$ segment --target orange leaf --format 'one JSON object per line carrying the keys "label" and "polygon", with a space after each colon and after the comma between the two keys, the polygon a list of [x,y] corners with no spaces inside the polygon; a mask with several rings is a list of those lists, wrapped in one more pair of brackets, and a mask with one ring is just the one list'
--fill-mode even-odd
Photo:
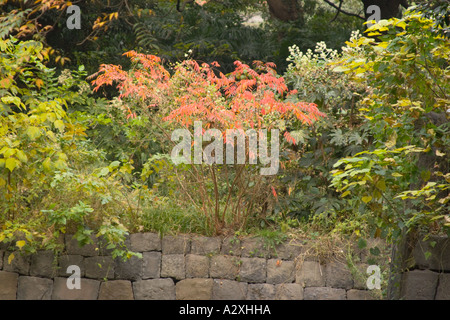
{"label": "orange leaf", "polygon": [[40,89],[41,87],[44,83],[42,79],[36,79],[35,82],[36,86]]}

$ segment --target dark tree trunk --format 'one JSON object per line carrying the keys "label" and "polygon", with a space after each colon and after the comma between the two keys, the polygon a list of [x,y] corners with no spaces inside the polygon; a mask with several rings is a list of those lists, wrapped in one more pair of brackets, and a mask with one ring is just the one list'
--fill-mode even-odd
{"label": "dark tree trunk", "polygon": [[367,8],[372,5],[375,5],[379,7],[381,12],[381,19],[387,19],[400,16],[399,15],[399,7],[401,4],[404,8],[408,8],[408,4],[407,0],[362,0],[362,1],[364,5],[364,10],[366,19],[368,19],[371,14],[371,12],[367,13]]}
{"label": "dark tree trunk", "polygon": [[267,0],[267,2],[271,16],[272,16],[283,21],[289,21],[296,20],[300,17],[301,13],[299,4],[297,0]]}
{"label": "dark tree trunk", "polygon": [[[283,21],[289,21],[296,20],[302,16],[302,11],[298,0],[266,0],[269,7],[270,14],[274,17]],[[372,5],[375,5],[379,7],[381,12],[381,19],[387,19],[399,16],[399,7],[400,5],[407,9],[408,5],[408,0],[360,0],[363,2],[366,21],[371,16],[371,12],[367,13],[367,8]],[[349,14],[348,12],[342,11],[345,14]],[[336,10],[339,6],[335,6]]]}

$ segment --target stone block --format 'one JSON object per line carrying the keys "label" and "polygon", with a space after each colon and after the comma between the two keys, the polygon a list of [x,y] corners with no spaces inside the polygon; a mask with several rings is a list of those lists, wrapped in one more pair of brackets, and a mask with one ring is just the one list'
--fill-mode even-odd
{"label": "stone block", "polygon": [[247,295],[246,299],[249,300],[274,300],[275,298],[275,286],[271,284],[249,284],[248,287]]}
{"label": "stone block", "polygon": [[275,299],[278,300],[303,300],[304,297],[303,292],[304,291],[303,286],[297,283],[282,283],[284,284],[279,284],[275,285]]}
{"label": "stone block", "polygon": [[188,254],[185,261],[186,263],[186,278],[208,278],[209,276],[209,270],[210,260],[207,256],[192,254]]}
{"label": "stone block", "polygon": [[9,247],[11,243],[9,242],[5,242],[1,241],[0,244],[0,251],[4,251],[3,252],[7,250],[8,250]]}
{"label": "stone block", "polygon": [[321,287],[325,286],[325,272],[324,267],[319,264],[319,262],[313,261],[301,261],[296,267],[296,278],[295,282],[300,284],[304,287]]}
{"label": "stone block", "polygon": [[291,261],[275,259],[269,259],[267,262],[267,278],[266,282],[272,284],[291,283],[295,281],[295,262]]}
{"label": "stone block", "polygon": [[31,256],[30,275],[40,277],[53,278],[57,273],[55,262],[56,262],[54,252],[47,250],[49,251],[39,251]]}
{"label": "stone block", "polygon": [[355,271],[354,269],[353,280],[353,288],[356,289],[364,290],[368,289],[367,286],[367,280],[369,276],[369,274],[367,274],[367,269],[370,265],[363,263],[359,263],[355,265],[356,269]]}
{"label": "stone block", "polygon": [[52,300],[97,300],[100,286],[100,281],[90,279],[80,278],[80,289],[69,289],[67,285],[68,278],[56,277],[54,280],[54,284],[52,294]]}
{"label": "stone block", "polygon": [[235,237],[227,237],[222,240],[221,254],[228,255],[240,256],[242,251],[242,247],[241,240]]}
{"label": "stone block", "polygon": [[190,253],[191,247],[191,240],[188,235],[180,235],[174,236],[168,235],[163,237],[162,242],[162,253],[165,254],[185,254]]}
{"label": "stone block", "polygon": [[203,255],[209,255],[216,254],[220,253],[221,247],[221,238],[219,237],[210,237],[200,236],[196,236],[191,239],[191,249],[190,253],[194,254]]}
{"label": "stone block", "polygon": [[170,255],[163,254],[162,256],[161,273],[161,277],[165,278],[167,277],[174,278],[178,280],[184,279],[186,277],[185,258],[184,254],[168,254]]}
{"label": "stone block", "polygon": [[161,254],[162,253],[154,251],[156,252],[144,252],[143,255],[143,264],[142,279],[157,278],[161,277],[160,276],[161,264]]}
{"label": "stone block", "polygon": [[75,238],[70,234],[66,234],[65,237],[65,243],[66,253],[70,255],[94,256],[100,255],[99,254],[99,252],[97,244],[97,239],[95,235],[91,235],[91,239],[92,243],[85,244],[84,246],[80,246],[76,238]]}
{"label": "stone block", "polygon": [[126,280],[130,280],[134,281],[142,279],[143,273],[143,259],[133,256],[125,261],[120,258],[116,258],[114,270],[115,274],[115,279]]}
{"label": "stone block", "polygon": [[85,269],[85,278],[102,279],[114,279],[114,272],[115,264],[113,258],[110,256],[98,256],[94,257],[87,257],[84,259]]}
{"label": "stone block", "polygon": [[435,300],[450,300],[450,273],[441,273],[439,276],[439,280],[436,293]]}
{"label": "stone block", "polygon": [[131,281],[125,280],[114,280],[110,281],[102,282],[100,286],[99,296],[98,299],[101,300],[134,300],[133,291]]}
{"label": "stone block", "polygon": [[375,298],[375,294],[371,291],[366,290],[350,289],[351,290],[347,290],[347,300],[378,300]]}
{"label": "stone block", "polygon": [[24,276],[20,276],[18,280],[17,300],[50,300],[52,296],[53,284],[53,280],[44,278],[36,277]]}
{"label": "stone block", "polygon": [[447,237],[431,236],[427,241],[419,241],[416,245],[413,250],[413,254],[415,261],[416,267],[423,269],[429,269],[440,272],[445,271],[450,272],[450,239]]}
{"label": "stone block", "polygon": [[254,237],[255,238],[244,238],[241,243],[242,243],[241,249],[242,247],[241,256],[244,257],[268,257],[269,253],[267,249],[265,247],[262,239]]}
{"label": "stone block", "polygon": [[63,255],[59,257],[58,262],[59,263],[58,276],[63,277],[68,277],[73,273],[67,273],[67,268],[72,265],[77,265],[80,269],[80,276],[83,277],[85,276],[85,274],[84,257],[80,255]]}
{"label": "stone block", "polygon": [[212,297],[213,283],[213,279],[193,278],[185,279],[180,281],[176,283],[176,300],[210,300]]}
{"label": "stone block", "polygon": [[303,245],[300,241],[296,240],[292,240],[288,242],[284,242],[276,246],[272,255],[274,257],[279,259],[288,260],[292,260],[296,259],[299,255],[303,253],[304,249]]}
{"label": "stone block", "polygon": [[346,298],[346,291],[345,289],[325,287],[306,287],[304,290],[304,300],[345,300]]}
{"label": "stone block", "polygon": [[407,272],[403,275],[402,286],[402,299],[407,300],[434,300],[436,292],[438,282],[439,274],[435,272],[428,270],[415,270]]}
{"label": "stone block", "polygon": [[225,279],[214,279],[213,287],[212,300],[245,300],[247,295],[248,285],[246,282],[242,282]]}
{"label": "stone block", "polygon": [[266,259],[260,258],[241,258],[241,263],[239,269],[238,280],[251,283],[264,283],[266,280]]}
{"label": "stone block", "polygon": [[16,300],[17,289],[18,285],[18,274],[16,273],[4,271],[0,271],[0,300]]}
{"label": "stone block", "polygon": [[[3,270],[5,271],[18,273],[22,275],[29,275],[31,257],[30,255],[22,254],[21,252],[17,251],[12,252],[10,251],[6,251],[4,255]],[[11,254],[14,254],[14,257],[11,261],[11,263],[7,262]]]}
{"label": "stone block", "polygon": [[133,282],[133,289],[135,300],[175,300],[176,296],[175,289],[175,285],[172,279],[150,279],[146,280],[142,280]]}
{"label": "stone block", "polygon": [[227,279],[234,280],[239,272],[239,265],[240,261],[239,257],[232,256],[228,255],[219,255],[211,257],[210,268],[210,276],[213,278]]}
{"label": "stone block", "polygon": [[156,233],[138,233],[130,235],[130,244],[131,242],[130,250],[136,252],[157,251],[161,251],[162,244],[161,237]]}
{"label": "stone block", "polygon": [[353,277],[347,265],[342,262],[338,261],[330,261],[326,266],[326,286],[336,288],[351,289],[353,286]]}

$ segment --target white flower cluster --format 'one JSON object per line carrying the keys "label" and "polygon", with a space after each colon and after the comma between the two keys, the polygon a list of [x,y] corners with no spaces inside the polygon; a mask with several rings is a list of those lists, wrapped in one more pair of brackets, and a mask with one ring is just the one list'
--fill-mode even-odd
{"label": "white flower cluster", "polygon": [[325,42],[322,41],[317,43],[314,52],[310,49],[307,50],[306,53],[301,52],[298,46],[294,44],[293,46],[289,47],[290,56],[287,59],[287,61],[293,61],[288,67],[288,69],[299,69],[303,66],[311,64],[327,63],[339,57],[339,53],[335,50],[328,48],[327,47]]}
{"label": "white flower cluster", "polygon": [[73,79],[70,69],[64,69],[61,73],[58,78],[58,83],[62,84],[68,79]]}
{"label": "white flower cluster", "polygon": [[[327,63],[336,59],[340,56],[337,50],[327,48],[326,42],[322,41],[317,43],[313,52],[310,48],[304,53],[300,51],[299,47],[295,44],[288,48],[291,55],[286,60],[292,62],[289,66],[289,68],[294,68],[298,69],[305,64],[318,63],[322,62]],[[354,43],[358,41],[362,36],[358,30],[354,30],[356,31],[352,31],[349,42]],[[341,48],[344,53],[349,53],[350,51],[359,50],[359,48],[355,48],[346,46]]]}
{"label": "white flower cluster", "polygon": [[82,95],[82,94],[86,92],[90,92],[91,89],[89,84],[85,82],[82,82],[79,86],[78,94]]}
{"label": "white flower cluster", "polygon": [[337,50],[335,50],[328,48],[327,47],[325,42],[321,41],[316,44],[315,51],[316,52],[315,57],[326,62],[333,60],[339,56]]}
{"label": "white flower cluster", "polygon": [[[342,52],[346,54],[350,54],[356,52],[361,52],[362,48],[361,48],[358,46],[347,46],[349,45],[342,47]],[[356,31],[352,31],[349,42],[352,43],[357,43],[358,41],[362,36],[359,31],[360,30],[354,30]]]}
{"label": "white flower cluster", "polygon": [[187,53],[184,54],[184,57],[187,58],[191,56],[193,51],[192,49],[189,49]]}

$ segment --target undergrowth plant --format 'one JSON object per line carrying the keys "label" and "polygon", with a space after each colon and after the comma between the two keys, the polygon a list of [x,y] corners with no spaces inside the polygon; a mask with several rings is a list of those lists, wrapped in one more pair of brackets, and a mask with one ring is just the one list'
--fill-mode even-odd
{"label": "undergrowth plant", "polygon": [[[339,229],[346,234],[358,233],[364,230],[364,222],[352,218],[352,213],[343,200],[338,197],[336,191],[329,187],[332,177],[330,172],[333,168],[334,163],[344,156],[354,154],[367,148],[370,143],[370,138],[365,124],[357,109],[357,103],[366,93],[366,86],[353,80],[346,74],[334,72],[332,64],[338,61],[348,54],[351,48],[344,47],[341,54],[331,49],[323,42],[319,42],[314,50],[300,51],[296,44],[290,47],[289,65],[284,75],[286,82],[292,89],[296,90],[300,99],[316,103],[320,109],[327,114],[326,118],[319,119],[311,126],[305,127],[295,123],[291,126],[291,134],[299,143],[293,147],[289,156],[290,160],[281,174],[285,186],[281,192],[274,219],[284,226],[299,227],[299,221],[312,221],[310,228],[317,230],[321,228],[330,231]],[[353,32],[351,39],[360,38],[359,32]],[[362,53],[352,50],[351,54],[358,55]]]}

